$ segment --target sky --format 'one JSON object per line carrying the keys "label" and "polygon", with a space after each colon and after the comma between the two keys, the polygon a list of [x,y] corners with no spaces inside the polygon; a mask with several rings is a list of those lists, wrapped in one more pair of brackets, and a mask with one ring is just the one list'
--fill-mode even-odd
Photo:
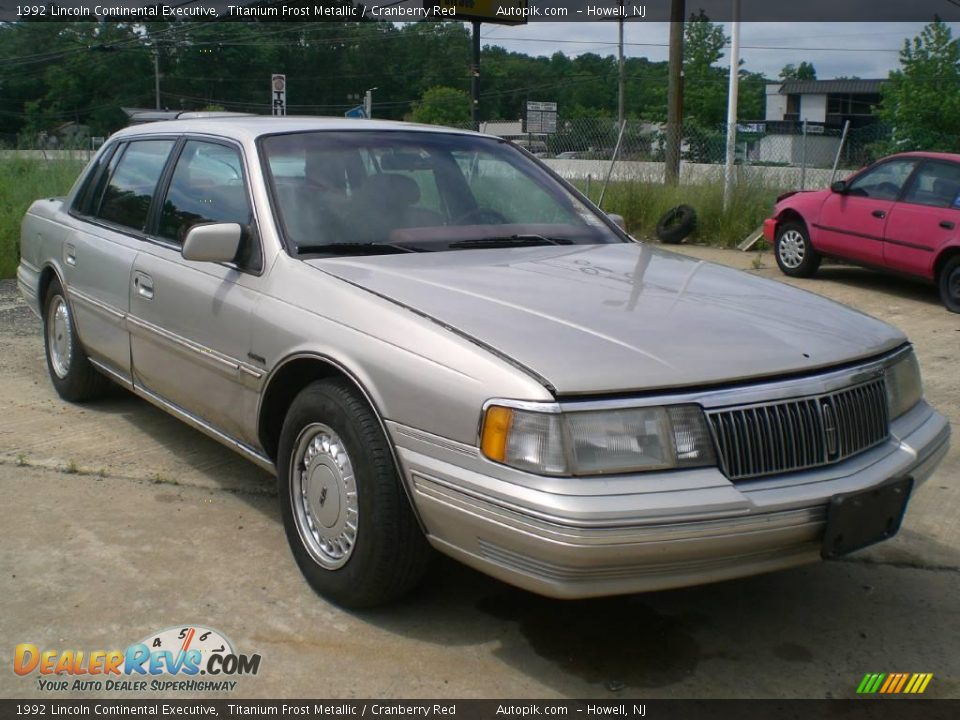
{"label": "sky", "polygon": [[[741,56],[746,70],[760,73],[775,79],[785,64],[805,61],[814,63],[819,80],[845,75],[866,78],[886,78],[890,70],[899,68],[899,51],[905,39],[914,37],[923,29],[924,23],[886,23],[878,22],[856,23],[778,23],[742,22],[741,27]],[[572,56],[587,52],[603,55],[617,54],[617,24],[613,22],[541,23],[516,26],[484,24],[481,31],[482,43],[499,45],[509,50],[548,57],[558,50]],[[625,27],[625,54],[629,57],[645,57],[657,61],[667,59],[668,23],[626,22]],[[960,36],[960,24],[950,23],[955,38]],[[724,23],[728,36],[731,31],[731,23]]]}

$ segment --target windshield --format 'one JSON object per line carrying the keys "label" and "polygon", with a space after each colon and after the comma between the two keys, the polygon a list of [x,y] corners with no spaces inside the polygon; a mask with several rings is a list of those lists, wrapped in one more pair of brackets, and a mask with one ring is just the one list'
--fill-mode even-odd
{"label": "windshield", "polygon": [[261,146],[272,186],[276,212],[290,250],[300,255],[435,251],[548,244],[590,244],[624,242],[600,217],[516,148],[495,139],[466,135],[394,131],[318,131],[265,137]]}

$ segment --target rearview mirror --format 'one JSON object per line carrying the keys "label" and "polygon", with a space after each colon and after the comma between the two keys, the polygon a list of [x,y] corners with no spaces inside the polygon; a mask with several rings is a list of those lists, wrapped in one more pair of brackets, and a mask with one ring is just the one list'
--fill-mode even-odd
{"label": "rearview mirror", "polygon": [[831,189],[833,193],[843,194],[847,192],[848,186],[846,181],[840,180],[842,181],[837,181],[831,184]]}
{"label": "rearview mirror", "polygon": [[624,217],[622,215],[614,213],[607,213],[607,215],[617,226],[623,230],[626,230],[625,221]]}
{"label": "rearview mirror", "polygon": [[239,223],[207,223],[194,225],[187,233],[181,251],[182,257],[187,260],[213,262],[230,262],[234,261],[238,252],[243,229]]}

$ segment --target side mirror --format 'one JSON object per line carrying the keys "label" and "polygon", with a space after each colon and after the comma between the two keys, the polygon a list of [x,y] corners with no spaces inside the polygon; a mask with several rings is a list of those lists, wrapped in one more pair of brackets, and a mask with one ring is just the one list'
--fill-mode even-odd
{"label": "side mirror", "polygon": [[243,228],[237,223],[208,223],[195,225],[188,230],[181,251],[182,257],[186,260],[212,262],[230,262],[234,261],[238,252]]}
{"label": "side mirror", "polygon": [[614,213],[607,213],[607,216],[619,227],[623,230],[626,230],[625,221],[624,217],[622,215]]}
{"label": "side mirror", "polygon": [[841,180],[836,182],[832,183],[830,187],[832,192],[839,194],[844,194],[847,192],[848,186],[846,181]]}

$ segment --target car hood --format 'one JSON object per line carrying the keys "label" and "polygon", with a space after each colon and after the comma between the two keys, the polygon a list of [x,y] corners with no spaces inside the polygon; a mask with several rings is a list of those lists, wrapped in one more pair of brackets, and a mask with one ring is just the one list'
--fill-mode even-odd
{"label": "car hood", "polygon": [[308,260],[314,267],[431,318],[531,371],[558,395],[597,394],[704,385],[809,371],[877,355],[900,345],[907,339],[893,327],[852,309],[782,283],[637,243],[473,250]]}

